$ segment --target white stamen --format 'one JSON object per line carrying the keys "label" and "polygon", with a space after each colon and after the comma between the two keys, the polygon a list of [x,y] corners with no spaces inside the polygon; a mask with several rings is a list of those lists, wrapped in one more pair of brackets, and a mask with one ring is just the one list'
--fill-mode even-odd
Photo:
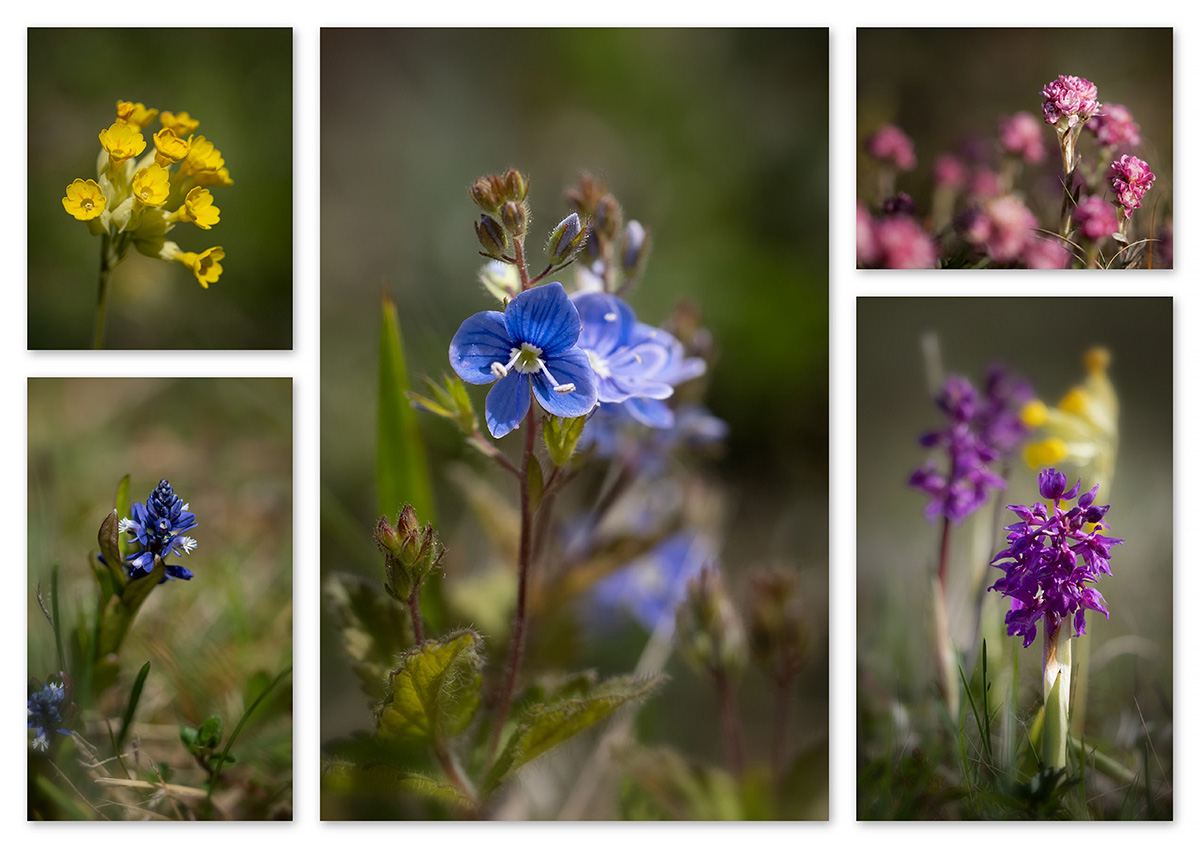
{"label": "white stamen", "polygon": [[32,742],[32,745],[35,750],[44,751],[48,750],[49,744],[47,737],[39,730],[38,734]]}
{"label": "white stamen", "polygon": [[539,369],[547,378],[553,387],[555,392],[561,394],[567,394],[575,392],[576,388],[574,383],[566,383],[560,384],[549,371],[544,363],[539,360]]}
{"label": "white stamen", "polygon": [[129,518],[122,518],[119,523],[118,528],[119,533],[125,532],[131,528],[133,524],[132,520]]}
{"label": "white stamen", "polygon": [[197,541],[191,538],[184,536],[179,536],[179,546],[188,554],[192,553],[197,548]]}
{"label": "white stamen", "polygon": [[184,503],[182,507],[182,510],[186,511],[190,509],[190,503]]}
{"label": "white stamen", "polygon": [[510,351],[510,359],[505,365],[497,361],[492,363],[490,367],[491,373],[499,379],[506,377],[521,356],[522,350],[517,348],[512,348]]}
{"label": "white stamen", "polygon": [[556,385],[554,388],[557,393],[564,394],[573,393],[576,387],[574,383],[565,383],[560,385]]}
{"label": "white stamen", "polygon": [[506,376],[508,372],[507,367],[500,362],[496,361],[491,364],[490,368],[491,372],[497,379],[501,379]]}

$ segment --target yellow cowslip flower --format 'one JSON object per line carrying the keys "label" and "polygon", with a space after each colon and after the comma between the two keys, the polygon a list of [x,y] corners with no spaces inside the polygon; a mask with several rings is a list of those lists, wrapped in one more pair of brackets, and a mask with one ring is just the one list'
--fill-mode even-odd
{"label": "yellow cowslip flower", "polygon": [[99,139],[104,149],[108,154],[111,165],[115,166],[133,157],[140,155],[146,147],[146,142],[141,133],[130,124],[117,122],[99,133]]}
{"label": "yellow cowslip flower", "polygon": [[205,171],[198,173],[193,176],[194,181],[197,185],[209,187],[227,188],[233,186],[234,182],[230,177],[228,168],[222,167],[214,171]]}
{"label": "yellow cowslip flower", "polygon": [[156,163],[138,171],[134,176],[132,187],[133,195],[136,200],[146,206],[159,207],[166,203],[170,193],[170,176],[167,169]]}
{"label": "yellow cowslip flower", "polygon": [[180,167],[180,177],[186,177],[210,171],[215,172],[224,166],[224,160],[219,150],[203,136],[189,137],[190,151]]}
{"label": "yellow cowslip flower", "polygon": [[171,129],[180,139],[192,134],[198,129],[199,122],[191,118],[187,111],[176,113],[165,111],[160,115],[160,121],[164,128]]}
{"label": "yellow cowslip flower", "polygon": [[221,246],[210,248],[199,254],[188,252],[182,252],[176,259],[188,266],[193,272],[198,282],[206,289],[210,283],[216,283],[223,270],[219,262],[225,258],[225,252]]}
{"label": "yellow cowslip flower", "polygon": [[178,137],[171,129],[165,128],[153,136],[156,152],[155,162],[160,165],[166,167],[187,157],[190,147],[189,142],[185,139]]}
{"label": "yellow cowslip flower", "polygon": [[171,216],[170,221],[188,221],[203,229],[209,229],[219,221],[219,208],[214,205],[212,195],[206,188],[194,187],[189,191],[184,204]]}
{"label": "yellow cowslip flower", "polygon": [[1087,375],[1083,383],[1073,387],[1064,395],[1055,408],[1049,408],[1039,401],[1033,401],[1022,410],[1022,417],[1032,426],[1041,426],[1042,439],[1029,444],[1025,450],[1026,463],[1033,468],[1056,466],[1064,462],[1081,468],[1089,479],[1106,486],[1111,479],[1117,451],[1119,406],[1115,391],[1107,375],[1110,358],[1108,351],[1102,348],[1093,348],[1084,354],[1084,363]]}
{"label": "yellow cowslip flower", "polygon": [[117,122],[130,125],[139,131],[154,121],[155,117],[159,114],[157,109],[146,108],[143,103],[135,103],[127,101],[117,101]]}
{"label": "yellow cowslip flower", "polygon": [[65,210],[76,219],[82,221],[88,221],[100,216],[106,206],[106,199],[98,184],[92,180],[75,179],[66,189],[66,195],[62,200]]}

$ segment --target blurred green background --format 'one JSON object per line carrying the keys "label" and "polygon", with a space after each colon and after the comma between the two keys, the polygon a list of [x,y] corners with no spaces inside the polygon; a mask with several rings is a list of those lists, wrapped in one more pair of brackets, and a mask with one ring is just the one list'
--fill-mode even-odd
{"label": "blurred green background", "polygon": [[[630,301],[642,320],[657,325],[680,298],[696,303],[719,348],[706,403],[732,427],[724,458],[713,465],[731,509],[724,565],[737,585],[751,566],[777,560],[800,568],[805,597],[821,638],[796,711],[805,717],[804,744],[825,735],[827,712],[828,326],[828,32],[822,30],[327,30],[322,31],[322,571],[347,570],[374,577],[381,567],[369,533],[378,514],[373,480],[380,294],[388,289],[396,299],[412,377],[448,371],[448,341],[466,316],[496,306],[475,279],[482,260],[471,224],[479,217],[465,190],[479,176],[517,166],[531,178],[530,265],[539,265],[545,235],[568,211],[562,193],[586,170],[604,178],[630,218],[643,222],[655,240],[646,275]],[[672,664],[673,683],[646,710],[657,735],[719,758],[713,713],[710,696],[685,668]],[[331,629],[322,638],[322,735],[326,739],[369,724],[371,717]],[[455,579],[455,533],[472,527],[446,474],[450,459],[468,457],[453,426],[429,416],[420,421],[431,459],[441,529],[451,547],[446,580]],[[645,638],[629,636],[624,647],[612,646],[609,663],[627,670]],[[747,705],[749,725],[769,724],[769,704]],[[767,729],[751,742],[758,753]],[[471,391],[480,408],[484,391]]]}
{"label": "blurred green background", "polygon": [[[1171,298],[858,298],[858,432],[857,436],[858,580],[857,606],[860,703],[881,707],[883,691],[907,701],[914,712],[932,718],[934,673],[929,580],[935,568],[940,526],[924,518],[925,494],[906,485],[909,475],[931,454],[916,442],[921,434],[943,427],[945,420],[930,398],[921,343],[922,334],[936,333],[944,373],[965,375],[981,391],[985,366],[998,360],[1029,379],[1038,396],[1051,406],[1085,377],[1081,356],[1090,347],[1103,344],[1113,355],[1109,375],[1120,401],[1120,441],[1111,492],[1100,491],[1099,502],[1110,504],[1111,535],[1126,541],[1113,551],[1112,572],[1097,586],[1109,603],[1110,619],[1089,612],[1087,626],[1092,641],[1086,734],[1111,744],[1140,751],[1143,719],[1157,740],[1171,733],[1173,680],[1173,319]],[[967,554],[978,532],[987,546],[987,515],[952,532],[949,602],[951,629],[960,648],[971,643],[974,603],[969,587],[972,565]],[[1041,632],[1037,642],[1022,653],[1022,705],[1032,710],[1040,694]],[[1002,504],[1030,504],[1039,501],[1035,472],[1018,459]],[[1001,622],[1009,605],[993,593],[984,602]],[[1155,752],[1170,769],[1170,749]],[[924,747],[919,730],[909,744]]]}
{"label": "blurred green background", "polygon": [[[913,138],[918,161],[916,171],[898,176],[897,189],[913,196],[920,212],[929,210],[933,162],[942,152],[956,152],[962,141],[979,138],[991,149],[996,145],[998,119],[1026,110],[1042,121],[1042,87],[1062,74],[1082,76],[1097,85],[1100,102],[1126,105],[1140,126],[1142,143],[1131,151],[1149,163],[1157,179],[1144,205],[1159,204],[1158,221],[1173,209],[1173,38],[1172,29],[1120,29],[1056,29],[858,28],[857,33],[857,149],[859,197],[874,201],[874,168],[864,151],[865,139],[883,123],[894,123]],[[1024,182],[1032,210],[1042,219],[1057,215],[1061,197],[1061,161],[1053,128],[1045,126],[1047,160],[1037,167],[1037,179],[1027,172]],[[1079,145],[1086,164],[1096,149],[1090,132]]]}
{"label": "blurred green background", "polygon": [[[28,673],[41,679],[57,669],[53,631],[37,605],[35,586],[47,593],[53,564],[61,563],[59,604],[63,621],[70,625],[76,614],[94,616],[96,582],[87,561],[122,476],[131,474],[131,500],[144,500],[165,476],[197,517],[196,552],[177,561],[193,570],[195,578],[158,585],[141,610],[122,649],[121,678],[96,708],[118,723],[133,680],[144,661],[152,663],[134,727],[149,755],[176,767],[175,782],[199,786],[205,777],[178,740],[179,723],[195,726],[212,713],[222,713],[228,735],[248,705],[247,692],[256,674],[276,675],[292,662],[292,381],[278,379],[30,379],[28,394]],[[287,789],[292,771],[291,679],[287,679],[248,724],[234,746],[238,763],[229,767],[230,777],[260,781],[274,789]],[[98,745],[106,738],[100,724],[89,741]],[[96,711],[85,710],[84,721],[96,721]]]}
{"label": "blurred green background", "polygon": [[[144,257],[133,249],[114,273],[107,318],[106,347],[134,349],[290,349],[292,342],[292,29],[29,29],[28,148],[28,348],[33,349],[77,349],[91,346],[98,286],[100,239],[64,212],[60,199],[74,178],[95,179],[99,132],[115,120],[115,102],[128,99],[162,111],[187,112],[201,123],[198,132],[214,143],[225,159],[235,185],[212,190],[222,220],[210,231],[179,224],[170,236],[185,250],[197,252],[219,244],[227,251],[220,280],[205,291],[185,266]],[[162,127],[156,120],[143,135],[155,132]]]}

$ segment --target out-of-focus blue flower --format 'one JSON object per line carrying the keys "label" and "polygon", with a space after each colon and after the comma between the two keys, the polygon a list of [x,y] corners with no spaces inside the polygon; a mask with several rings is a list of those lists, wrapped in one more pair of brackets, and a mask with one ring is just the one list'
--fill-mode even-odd
{"label": "out-of-focus blue flower", "polygon": [[597,378],[598,399],[603,403],[620,403],[631,398],[667,398],[673,393],[673,387],[659,376],[667,364],[668,352],[666,345],[642,332],[633,310],[618,297],[600,292],[586,292],[573,296],[572,301],[578,311],[583,326],[578,343],[589,359]]}
{"label": "out-of-focus blue flower", "polygon": [[691,530],[685,530],[671,536],[647,553],[597,583],[593,590],[592,598],[607,621],[615,611],[624,610],[648,630],[654,630],[665,619],[673,617],[675,608],[683,599],[688,581],[699,573],[704,566],[715,562],[715,555],[711,541],[701,534]]}
{"label": "out-of-focus blue flower", "polygon": [[[1103,596],[1090,585],[1111,574],[1109,563],[1112,547],[1124,541],[1101,535],[1100,528],[1107,527],[1103,520],[1110,507],[1094,504],[1098,486],[1079,496],[1079,483],[1066,491],[1066,476],[1054,469],[1045,469],[1039,475],[1039,491],[1052,505],[1038,503],[1032,507],[1017,505],[1007,507],[1023,519],[1007,528],[1009,546],[993,559],[992,565],[1003,570],[1006,575],[989,588],[1011,598],[1011,610],[1005,615],[1008,635],[1022,635],[1026,647],[1036,639],[1038,621],[1043,619],[1047,634],[1053,635],[1062,623],[1072,616],[1076,637],[1085,634],[1085,609],[1091,609],[1109,616]],[[1078,496],[1077,506],[1068,505]]]}
{"label": "out-of-focus blue flower", "polygon": [[50,679],[43,685],[33,680],[33,688],[27,699],[27,727],[35,732],[30,745],[36,750],[46,752],[49,748],[51,731],[70,736],[71,732],[60,727],[64,722],[67,709],[71,702],[71,681],[69,676],[64,673],[58,673],[58,680]]}
{"label": "out-of-focus blue flower", "polygon": [[596,378],[587,356],[577,345],[582,327],[578,312],[559,283],[554,282],[525,291],[510,301],[504,312],[482,311],[464,321],[450,343],[449,358],[453,369],[465,382],[478,385],[495,383],[485,402],[485,417],[490,434],[499,439],[518,427],[531,406],[530,388],[545,412],[561,418],[576,418],[590,413],[597,403]]}
{"label": "out-of-focus blue flower", "polygon": [[723,441],[729,434],[728,424],[698,404],[686,404],[673,411],[670,424],[666,427],[654,428],[646,426],[644,420],[634,415],[629,401],[621,404],[602,404],[593,416],[588,419],[578,445],[579,450],[594,449],[596,456],[608,459],[621,458],[636,472],[653,475],[661,471],[668,456],[676,450],[701,450]]}
{"label": "out-of-focus blue flower", "polygon": [[910,475],[909,485],[922,490],[932,497],[925,513],[930,520],[943,516],[956,524],[985,503],[990,489],[1003,489],[1006,483],[988,467],[998,456],[996,449],[982,440],[976,430],[977,398],[975,390],[966,378],[953,376],[947,377],[936,403],[949,419],[945,429],[924,434],[919,441],[924,447],[945,447],[948,457],[946,472],[939,471],[933,458]]}
{"label": "out-of-focus blue flower", "polygon": [[[196,526],[195,516],[174,492],[168,480],[163,478],[144,503],[136,502],[131,506],[131,517],[122,519],[118,530],[128,533],[132,540],[137,542],[141,549],[125,558],[131,579],[138,579],[149,575],[153,570],[156,557],[166,562],[168,555],[173,552],[178,556],[191,553],[197,546],[196,540],[182,534]],[[183,566],[167,564],[165,576],[158,582],[177,579],[191,580],[194,574]]]}

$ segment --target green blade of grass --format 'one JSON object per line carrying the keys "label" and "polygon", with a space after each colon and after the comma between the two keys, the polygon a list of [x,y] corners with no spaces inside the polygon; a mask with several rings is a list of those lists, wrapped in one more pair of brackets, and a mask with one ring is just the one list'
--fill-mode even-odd
{"label": "green blade of grass", "polygon": [[144,684],[150,670],[150,663],[148,660],[141,668],[134,682],[124,714],[120,731],[116,740],[116,755],[120,756],[120,749],[127,738],[137,705],[140,699]]}
{"label": "green blade of grass", "polygon": [[422,523],[436,521],[426,458],[415,413],[405,395],[409,387],[404,352],[395,305],[388,294],[384,294],[380,346],[379,395],[377,439],[377,487],[381,514],[394,517],[405,503],[411,503]]}
{"label": "green blade of grass", "polygon": [[[376,482],[380,515],[395,517],[406,502],[413,506],[422,524],[437,523],[427,461],[415,411],[406,396],[409,386],[403,343],[395,305],[387,292],[383,295],[380,347]],[[440,630],[446,618],[440,581],[429,581],[422,594],[421,607],[432,631]]]}
{"label": "green blade of grass", "polygon": [[274,689],[280,683],[291,673],[293,666],[289,665],[264,689],[245,711],[242,717],[231,734],[221,754],[214,761],[214,768],[212,777],[209,783],[207,799],[211,802],[212,794],[217,784],[223,765],[226,761],[233,744],[252,714]]}
{"label": "green blade of grass", "polygon": [[59,563],[55,563],[51,576],[51,601],[52,623],[55,640],[56,652],[60,671],[67,671],[61,628],[59,598],[59,576],[61,567]]}

